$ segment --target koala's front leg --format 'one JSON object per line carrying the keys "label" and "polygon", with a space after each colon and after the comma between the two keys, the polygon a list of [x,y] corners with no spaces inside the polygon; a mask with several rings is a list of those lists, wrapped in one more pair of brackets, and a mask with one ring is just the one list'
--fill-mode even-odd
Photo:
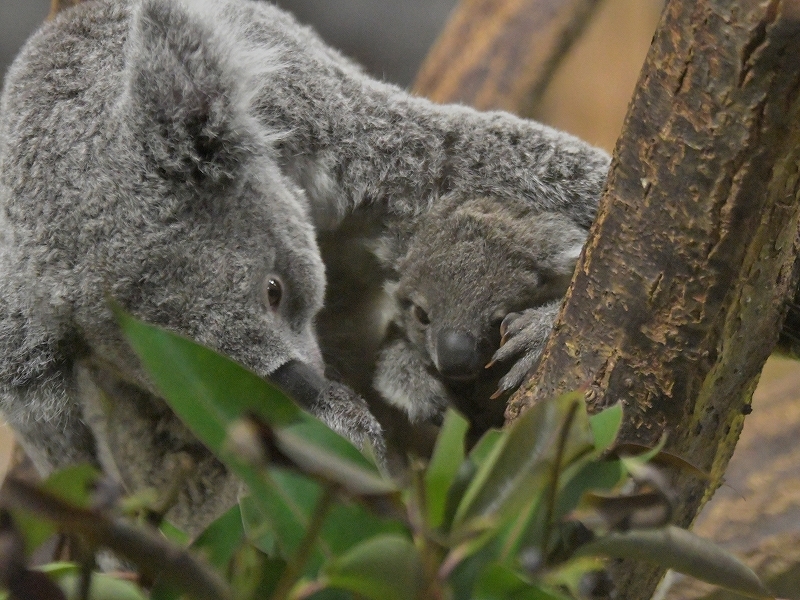
{"label": "koala's front leg", "polygon": [[296,360],[291,360],[272,373],[269,378],[275,383],[300,405],[320,419],[333,430],[349,439],[359,448],[363,448],[365,443],[370,442],[377,460],[383,461],[385,456],[385,443],[381,426],[371,413],[365,401],[352,390],[344,385],[327,379],[312,366]]}
{"label": "koala's front leg", "polygon": [[498,389],[493,397],[518,388],[536,365],[540,358],[561,306],[561,300],[557,300],[547,304],[518,313],[511,313],[504,318],[501,327],[502,340],[501,346],[494,355],[490,364],[497,362],[505,362],[515,359],[514,363],[505,376],[500,379]]}
{"label": "koala's front leg", "polygon": [[449,392],[442,382],[419,357],[403,338],[398,338],[387,343],[381,351],[377,362],[373,386],[386,401],[404,411],[412,423],[430,421],[438,424],[448,406],[452,404]]}

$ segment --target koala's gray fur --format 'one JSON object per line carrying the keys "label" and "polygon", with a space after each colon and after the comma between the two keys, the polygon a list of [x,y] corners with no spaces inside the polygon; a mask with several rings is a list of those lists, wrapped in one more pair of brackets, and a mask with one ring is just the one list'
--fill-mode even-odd
{"label": "koala's gray fur", "polygon": [[[461,106],[438,106],[370,78],[286,14],[266,3],[237,0],[92,0],[63,12],[31,38],[7,74],[0,110],[0,407],[42,471],[80,460],[93,460],[119,475],[128,486],[160,485],[171,453],[185,451],[194,456],[199,470],[180,500],[181,520],[195,531],[230,501],[236,484],[165,408],[120,336],[104,300],[109,294],[137,316],[199,340],[296,393],[300,402],[357,443],[381,444],[380,428],[353,391],[322,376],[322,356],[337,356],[353,338],[347,323],[361,323],[366,334],[352,356],[371,360],[383,335],[380,298],[384,280],[395,275],[410,234],[445,197],[455,202],[478,195],[526,199],[534,212],[553,211],[586,228],[592,220],[609,157],[568,135],[503,113],[481,113]],[[314,325],[328,280],[327,309],[319,318],[321,349]]]}
{"label": "koala's gray fur", "polygon": [[490,427],[502,425],[505,402],[489,396],[516,388],[539,359],[588,232],[560,213],[539,212],[529,201],[478,198],[457,203],[442,202],[429,213],[429,218],[412,238],[407,253],[399,263],[400,278],[393,293],[398,308],[377,362],[373,385],[383,399],[404,410],[412,422],[440,419],[448,404],[457,407],[472,421],[474,434],[479,434]]}

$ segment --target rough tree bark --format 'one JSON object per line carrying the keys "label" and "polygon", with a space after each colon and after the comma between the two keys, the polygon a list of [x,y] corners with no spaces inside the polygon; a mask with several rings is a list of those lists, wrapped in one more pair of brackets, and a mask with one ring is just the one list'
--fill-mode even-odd
{"label": "rough tree bark", "polygon": [[48,20],[52,19],[61,11],[72,6],[79,4],[83,0],[51,0],[51,8],[47,18]]}
{"label": "rough tree bark", "polygon": [[[669,0],[640,77],[614,158],[599,214],[545,356],[528,386],[512,400],[507,415],[511,420],[530,405],[586,384],[589,407],[596,410],[621,400],[627,410],[622,440],[653,444],[666,432],[669,450],[687,458],[712,475],[711,485],[678,472],[674,478],[680,497],[676,521],[688,526],[701,504],[719,484],[738,437],[761,369],[777,340],[785,302],[798,282],[795,266],[800,196],[800,0],[739,1],[721,0]],[[661,573],[640,567],[619,569],[615,574],[621,598],[649,599]]]}
{"label": "rough tree bark", "polygon": [[443,31],[421,67],[413,88],[415,92],[438,102],[461,102],[483,110],[501,109],[523,115],[530,115],[567,50],[582,31],[600,0],[463,0],[457,6]]}
{"label": "rough tree bark", "polygon": [[[739,556],[757,573],[767,587],[781,598],[800,600],[800,446],[796,443],[800,438],[800,365],[795,361],[778,359],[768,362],[753,398],[753,413],[747,417],[733,456],[725,471],[725,483],[703,509],[692,529],[698,534],[713,540]],[[703,584],[695,580],[673,576],[678,582],[668,590],[667,600],[744,600],[742,596]]]}

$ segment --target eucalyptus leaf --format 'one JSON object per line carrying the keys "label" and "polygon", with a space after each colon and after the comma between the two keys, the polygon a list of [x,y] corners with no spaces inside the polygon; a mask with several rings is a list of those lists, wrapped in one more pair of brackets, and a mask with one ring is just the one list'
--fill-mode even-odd
{"label": "eucalyptus leaf", "polygon": [[238,503],[215,520],[199,535],[191,545],[192,549],[199,553],[213,566],[219,570],[224,571],[236,551],[245,542],[245,536],[241,510]]}
{"label": "eucalyptus leaf", "polygon": [[[91,579],[88,600],[147,600],[148,596],[139,588],[131,582],[121,580],[102,573],[93,573]],[[55,581],[64,592],[68,600],[79,600],[80,575],[76,573],[61,575]]]}
{"label": "eucalyptus leaf", "polygon": [[428,522],[432,528],[441,526],[444,520],[448,493],[465,458],[465,437],[470,423],[456,411],[449,409],[445,415],[444,421],[437,439],[434,451],[425,474],[425,492]]}
{"label": "eucalyptus leaf", "polygon": [[424,586],[424,576],[422,560],[417,549],[407,537],[385,535],[372,538],[354,547],[330,564],[325,570],[324,580],[328,586],[348,590],[366,598],[377,600],[414,600],[418,598]]}
{"label": "eucalyptus leaf", "polygon": [[[254,494],[252,499],[259,509],[266,511],[266,518],[272,529],[282,557],[288,559],[296,553],[311,521],[313,512],[322,493],[322,487],[317,483],[299,474],[274,468],[270,473],[269,479],[271,484],[268,492],[258,497]],[[334,554],[325,539],[319,539],[308,563],[309,572],[314,572],[329,558]]]}
{"label": "eucalyptus leaf", "polygon": [[557,500],[554,518],[560,519],[579,506],[581,500],[587,492],[612,490],[625,480],[626,472],[620,460],[589,460],[577,464],[565,471],[562,476],[562,487]]}
{"label": "eucalyptus leaf", "polygon": [[617,436],[622,423],[623,415],[622,403],[618,402],[617,403],[593,415],[589,416],[589,422],[594,438],[595,451],[603,451],[612,446]]}
{"label": "eucalyptus leaf", "polygon": [[469,452],[468,456],[475,464],[480,465],[492,452],[495,448],[505,437],[507,432],[503,430],[495,429],[488,429],[481,437],[475,445]]}
{"label": "eucalyptus leaf", "polygon": [[225,439],[227,426],[247,413],[257,414],[273,426],[285,426],[300,419],[301,410],[277,388],[242,366],[210,349],[187,338],[133,318],[118,307],[114,307],[115,314],[125,335],[155,383],[171,406],[201,440],[213,450],[221,449]]}
{"label": "eucalyptus leaf", "polygon": [[[95,483],[100,476],[99,470],[88,464],[78,464],[61,469],[53,473],[38,486],[77,507],[88,508],[92,502],[92,494]],[[25,541],[26,554],[30,555],[34,551],[57,531],[54,524],[35,516],[23,509],[12,510],[14,521]]]}
{"label": "eucalyptus leaf", "polygon": [[[650,462],[655,465],[673,467],[693,475],[699,479],[707,481],[711,479],[711,475],[684,458],[672,453],[662,450],[653,456]],[[620,456],[634,456],[646,453],[652,449],[647,446],[631,442],[626,442],[615,445],[615,453]]]}
{"label": "eucalyptus leaf", "polygon": [[530,408],[507,429],[480,466],[464,495],[453,520],[453,529],[465,527],[471,529],[470,521],[478,526],[492,516],[502,512],[507,515],[513,514],[532,497],[552,470],[563,425],[571,411],[577,418],[577,424],[566,432],[567,438],[562,459],[565,465],[592,446],[593,438],[586,422],[585,410],[582,393],[574,392],[551,401],[542,402]]}
{"label": "eucalyptus leaf", "polygon": [[338,502],[332,506],[322,528],[321,536],[335,556],[340,555],[357,545],[371,538],[383,535],[408,536],[408,529],[405,524],[389,518],[381,517],[369,511],[360,504],[353,502],[348,503]]}
{"label": "eucalyptus leaf", "polygon": [[470,600],[569,600],[569,598],[551,590],[547,590],[526,580],[519,574],[504,565],[494,563],[487,566],[478,579]]}
{"label": "eucalyptus leaf", "polygon": [[[619,461],[597,460],[593,455],[587,455],[565,468],[559,475],[559,489],[551,517],[553,524],[557,524],[578,506],[585,493],[589,491],[611,489],[622,481],[626,473]],[[541,488],[533,494],[524,508],[520,510],[510,526],[502,532],[502,547],[501,558],[505,561],[517,555],[522,548],[540,548],[544,542],[543,538],[547,525],[546,518],[545,489]]]}
{"label": "eucalyptus leaf", "polygon": [[[107,574],[92,572],[89,600],[146,600],[147,596],[136,586],[132,582],[124,581]],[[68,600],[76,599],[81,568],[78,564],[69,562],[56,562],[37,567],[37,570],[48,575],[52,580],[56,582],[65,594]]]}
{"label": "eucalyptus leaf", "polygon": [[449,532],[451,528],[454,517],[466,491],[469,487],[476,474],[478,469],[474,461],[468,457],[462,462],[457,471],[452,482],[447,490],[441,525],[441,530],[445,532]]}
{"label": "eucalyptus leaf", "polygon": [[[308,524],[314,503],[320,492],[319,484],[273,469],[269,472],[231,449],[232,444],[226,442],[229,431],[246,416],[254,414],[274,429],[285,450],[295,452],[304,440],[312,447],[301,460],[309,460],[308,455],[322,444],[336,457],[327,460],[326,465],[335,463],[341,472],[346,467],[363,475],[360,484],[368,479],[372,488],[385,490],[390,484],[374,476],[378,470],[346,440],[300,409],[279,390],[243,367],[211,350],[184,337],[144,323],[126,314],[117,307],[115,312],[125,334],[153,380],[170,406],[197,437],[246,483],[250,490],[254,505],[264,520],[270,522],[283,557],[289,557],[295,552]],[[321,539],[318,550],[312,554],[311,565],[320,565],[326,552],[325,541]]]}
{"label": "eucalyptus leaf", "polygon": [[673,526],[663,528],[634,530],[623,533],[612,533],[589,542],[577,550],[574,556],[605,556],[615,558],[627,558],[645,561],[686,574],[701,580],[753,598],[772,598],[758,578],[751,569],[721,547],[686,530]]}
{"label": "eucalyptus leaf", "polygon": [[275,532],[270,519],[266,518],[258,504],[250,495],[245,495],[240,497],[239,504],[245,535],[248,541],[265,553],[272,556],[276,553],[277,543]]}
{"label": "eucalyptus leaf", "polygon": [[306,421],[275,431],[276,446],[302,471],[336,483],[349,492],[356,495],[373,495],[384,494],[396,491],[395,484],[381,475],[377,468],[359,453],[350,443],[318,421]]}

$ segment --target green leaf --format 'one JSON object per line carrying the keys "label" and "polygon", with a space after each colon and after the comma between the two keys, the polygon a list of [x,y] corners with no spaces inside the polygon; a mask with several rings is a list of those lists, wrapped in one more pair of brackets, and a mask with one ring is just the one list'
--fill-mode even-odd
{"label": "green leaf", "polygon": [[[650,458],[650,462],[655,465],[675,468],[690,474],[702,480],[709,481],[711,478],[710,474],[704,471],[684,458],[669,452],[662,450]],[[648,446],[631,442],[625,442],[614,445],[614,453],[618,456],[634,456],[641,455],[653,449]]]}
{"label": "green leaf", "polygon": [[613,489],[622,482],[626,475],[626,471],[619,460],[590,460],[577,464],[572,468],[565,471],[563,475],[563,486],[558,496],[554,517],[557,521],[576,508],[585,494],[591,491],[605,491]]}
{"label": "green leaf", "polygon": [[443,515],[441,526],[442,531],[446,532],[450,531],[454,517],[466,491],[468,489],[478,470],[476,465],[471,458],[466,458],[461,464],[454,477],[453,481],[447,490]]}
{"label": "green leaf", "polygon": [[205,558],[209,563],[220,571],[224,571],[236,551],[244,542],[245,538],[241,512],[239,505],[236,505],[215,520],[196,538],[191,547]]}
{"label": "green leaf", "polygon": [[[308,478],[289,471],[275,469],[270,472],[271,487],[267,493],[258,498],[253,495],[253,500],[264,513],[273,531],[282,557],[287,559],[295,554],[311,521],[311,516],[322,493],[321,486]],[[333,554],[328,544],[322,539],[309,560],[309,568],[314,572],[329,557]]]}
{"label": "green leaf", "polygon": [[[551,472],[564,422],[572,409],[578,417],[585,414],[582,394],[576,392],[565,395],[555,400],[537,404],[523,414],[503,435],[483,462],[464,495],[454,518],[453,529],[462,528],[471,529],[498,514],[512,515],[524,505],[537,491]],[[574,457],[585,452],[593,442],[590,430],[579,425],[568,429],[562,464],[569,464]]]}
{"label": "green leaf", "polygon": [[245,495],[240,498],[239,503],[245,535],[248,541],[267,555],[274,555],[276,551],[277,538],[270,519],[265,516],[257,502],[249,495]]}
{"label": "green leaf", "polygon": [[228,570],[230,583],[234,590],[234,597],[238,600],[257,600],[271,598],[278,582],[286,567],[286,562],[280,559],[272,559],[250,544],[244,544],[236,549],[232,557]]}
{"label": "green leaf", "polygon": [[[259,548],[269,554],[273,540],[277,541],[282,556],[289,558],[296,551],[311,520],[311,516],[322,491],[320,484],[292,471],[280,469],[274,469],[269,472],[273,491],[256,504],[255,499],[247,497],[242,499],[242,511],[248,538]],[[378,517],[367,511],[359,504],[339,501],[333,504],[323,524],[317,550],[312,555],[306,572],[313,575],[325,560],[342,553],[372,536],[384,533],[401,533],[406,531],[405,526],[396,521]],[[260,513],[263,508],[267,513]]]}
{"label": "green leaf", "polygon": [[235,362],[184,337],[139,321],[115,307],[116,315],[125,334],[153,380],[171,407],[199,439],[223,460],[232,462],[236,472],[244,478],[251,476],[252,469],[241,470],[244,459],[232,455],[225,443],[230,427],[248,415],[260,417],[269,427],[274,428],[279,448],[309,472],[324,475],[345,486],[355,477],[354,486],[367,486],[361,493],[376,493],[396,488],[380,476],[378,469],[347,440],[298,407],[293,401],[271,384]]}
{"label": "green leaf", "polygon": [[612,533],[597,539],[579,548],[574,556],[606,556],[616,558],[627,558],[645,561],[686,574],[701,580],[753,598],[772,598],[753,571],[731,554],[717,545],[677,526],[669,526],[664,528],[633,530],[623,533]]}
{"label": "green leaf", "polygon": [[628,469],[629,473],[633,474],[639,466],[645,465],[651,461],[662,452],[666,442],[666,435],[663,435],[655,447],[649,448],[641,454],[626,456],[620,456],[620,459],[625,467]]}
{"label": "green leaf", "polygon": [[227,427],[244,414],[254,413],[274,426],[284,426],[300,420],[301,410],[282,392],[244,367],[187,338],[137,320],[115,306],[114,311],[124,333],[150,375],[172,408],[186,423],[197,437],[207,444],[212,451],[221,453],[226,437]]}
{"label": "green leaf", "polygon": [[328,517],[323,525],[322,536],[334,555],[340,555],[355,546],[371,538],[382,535],[410,536],[408,529],[404,524],[398,521],[379,517],[368,511],[362,506],[356,503],[336,503],[331,507]]}
{"label": "green leaf", "polygon": [[380,473],[374,464],[370,463],[353,445],[319,421],[308,420],[275,431],[275,438],[277,447],[298,466],[302,472],[313,474],[326,480],[337,483],[354,495],[373,495],[384,494],[396,491],[396,485]]}
{"label": "green leaf", "polygon": [[325,581],[328,586],[348,590],[365,597],[377,600],[413,600],[418,597],[424,584],[424,575],[422,562],[416,547],[405,537],[387,535],[366,540],[330,564],[325,570]]}
{"label": "green leaf", "polygon": [[469,425],[468,421],[454,410],[450,409],[446,412],[443,424],[438,436],[432,457],[425,473],[425,489],[428,521],[431,528],[439,527],[443,523],[448,492],[465,457],[464,442]]}
{"label": "green leaf", "polygon": [[[89,600],[147,600],[147,595],[135,585],[129,581],[124,581],[103,573],[92,573],[92,579],[89,589]],[[57,574],[51,575],[67,597],[67,600],[78,600],[80,583],[79,569],[76,565],[73,570],[59,570]]]}
{"label": "green leaf", "polygon": [[589,422],[594,438],[595,451],[603,451],[609,448],[615,441],[622,423],[623,415],[622,403],[618,402],[617,403],[593,415],[589,416]]}
{"label": "green leaf", "polygon": [[[93,466],[86,464],[79,464],[56,471],[38,486],[77,507],[86,508],[91,507],[93,487],[99,476],[99,471]],[[34,551],[57,531],[54,524],[31,514],[27,510],[12,510],[14,521],[25,539],[26,554],[30,555]]]}
{"label": "green leaf", "polygon": [[470,451],[468,457],[477,465],[482,464],[495,448],[506,436],[506,430],[491,429],[484,433],[474,447]]}
{"label": "green leaf", "polygon": [[[279,390],[236,363],[186,338],[138,321],[116,307],[115,312],[122,328],[149,374],[173,410],[199,439],[248,485],[255,506],[263,519],[270,523],[283,557],[289,557],[295,552],[309,521],[309,515],[320,492],[319,484],[273,469],[268,473],[263,466],[253,464],[232,450],[226,442],[228,431],[246,415],[255,415],[275,429],[275,442],[281,451],[307,469],[341,483],[349,481],[359,493],[378,493],[394,489],[394,485],[381,477],[376,468],[352,444],[300,409]],[[316,553],[311,564],[320,564],[323,555]]]}
{"label": "green leaf", "polygon": [[[581,499],[587,491],[612,489],[621,482],[626,473],[619,461],[597,460],[593,455],[588,455],[564,469],[559,478],[559,491],[556,497],[552,518],[552,523],[558,523],[568,514],[578,506]],[[522,548],[530,547],[541,548],[546,527],[546,513],[544,499],[544,487],[532,495],[524,509],[520,510],[517,517],[502,535],[503,539],[503,548],[500,556],[505,561],[516,556]]]}
{"label": "green leaf", "polygon": [[475,586],[472,596],[472,600],[569,600],[567,597],[550,590],[546,590],[528,581],[518,574],[504,565],[496,564],[490,564],[481,574]]}
{"label": "green leaf", "polygon": [[178,545],[183,546],[188,546],[191,540],[190,536],[184,531],[180,529],[173,524],[166,520],[163,520],[159,526],[159,529],[166,538]]}

